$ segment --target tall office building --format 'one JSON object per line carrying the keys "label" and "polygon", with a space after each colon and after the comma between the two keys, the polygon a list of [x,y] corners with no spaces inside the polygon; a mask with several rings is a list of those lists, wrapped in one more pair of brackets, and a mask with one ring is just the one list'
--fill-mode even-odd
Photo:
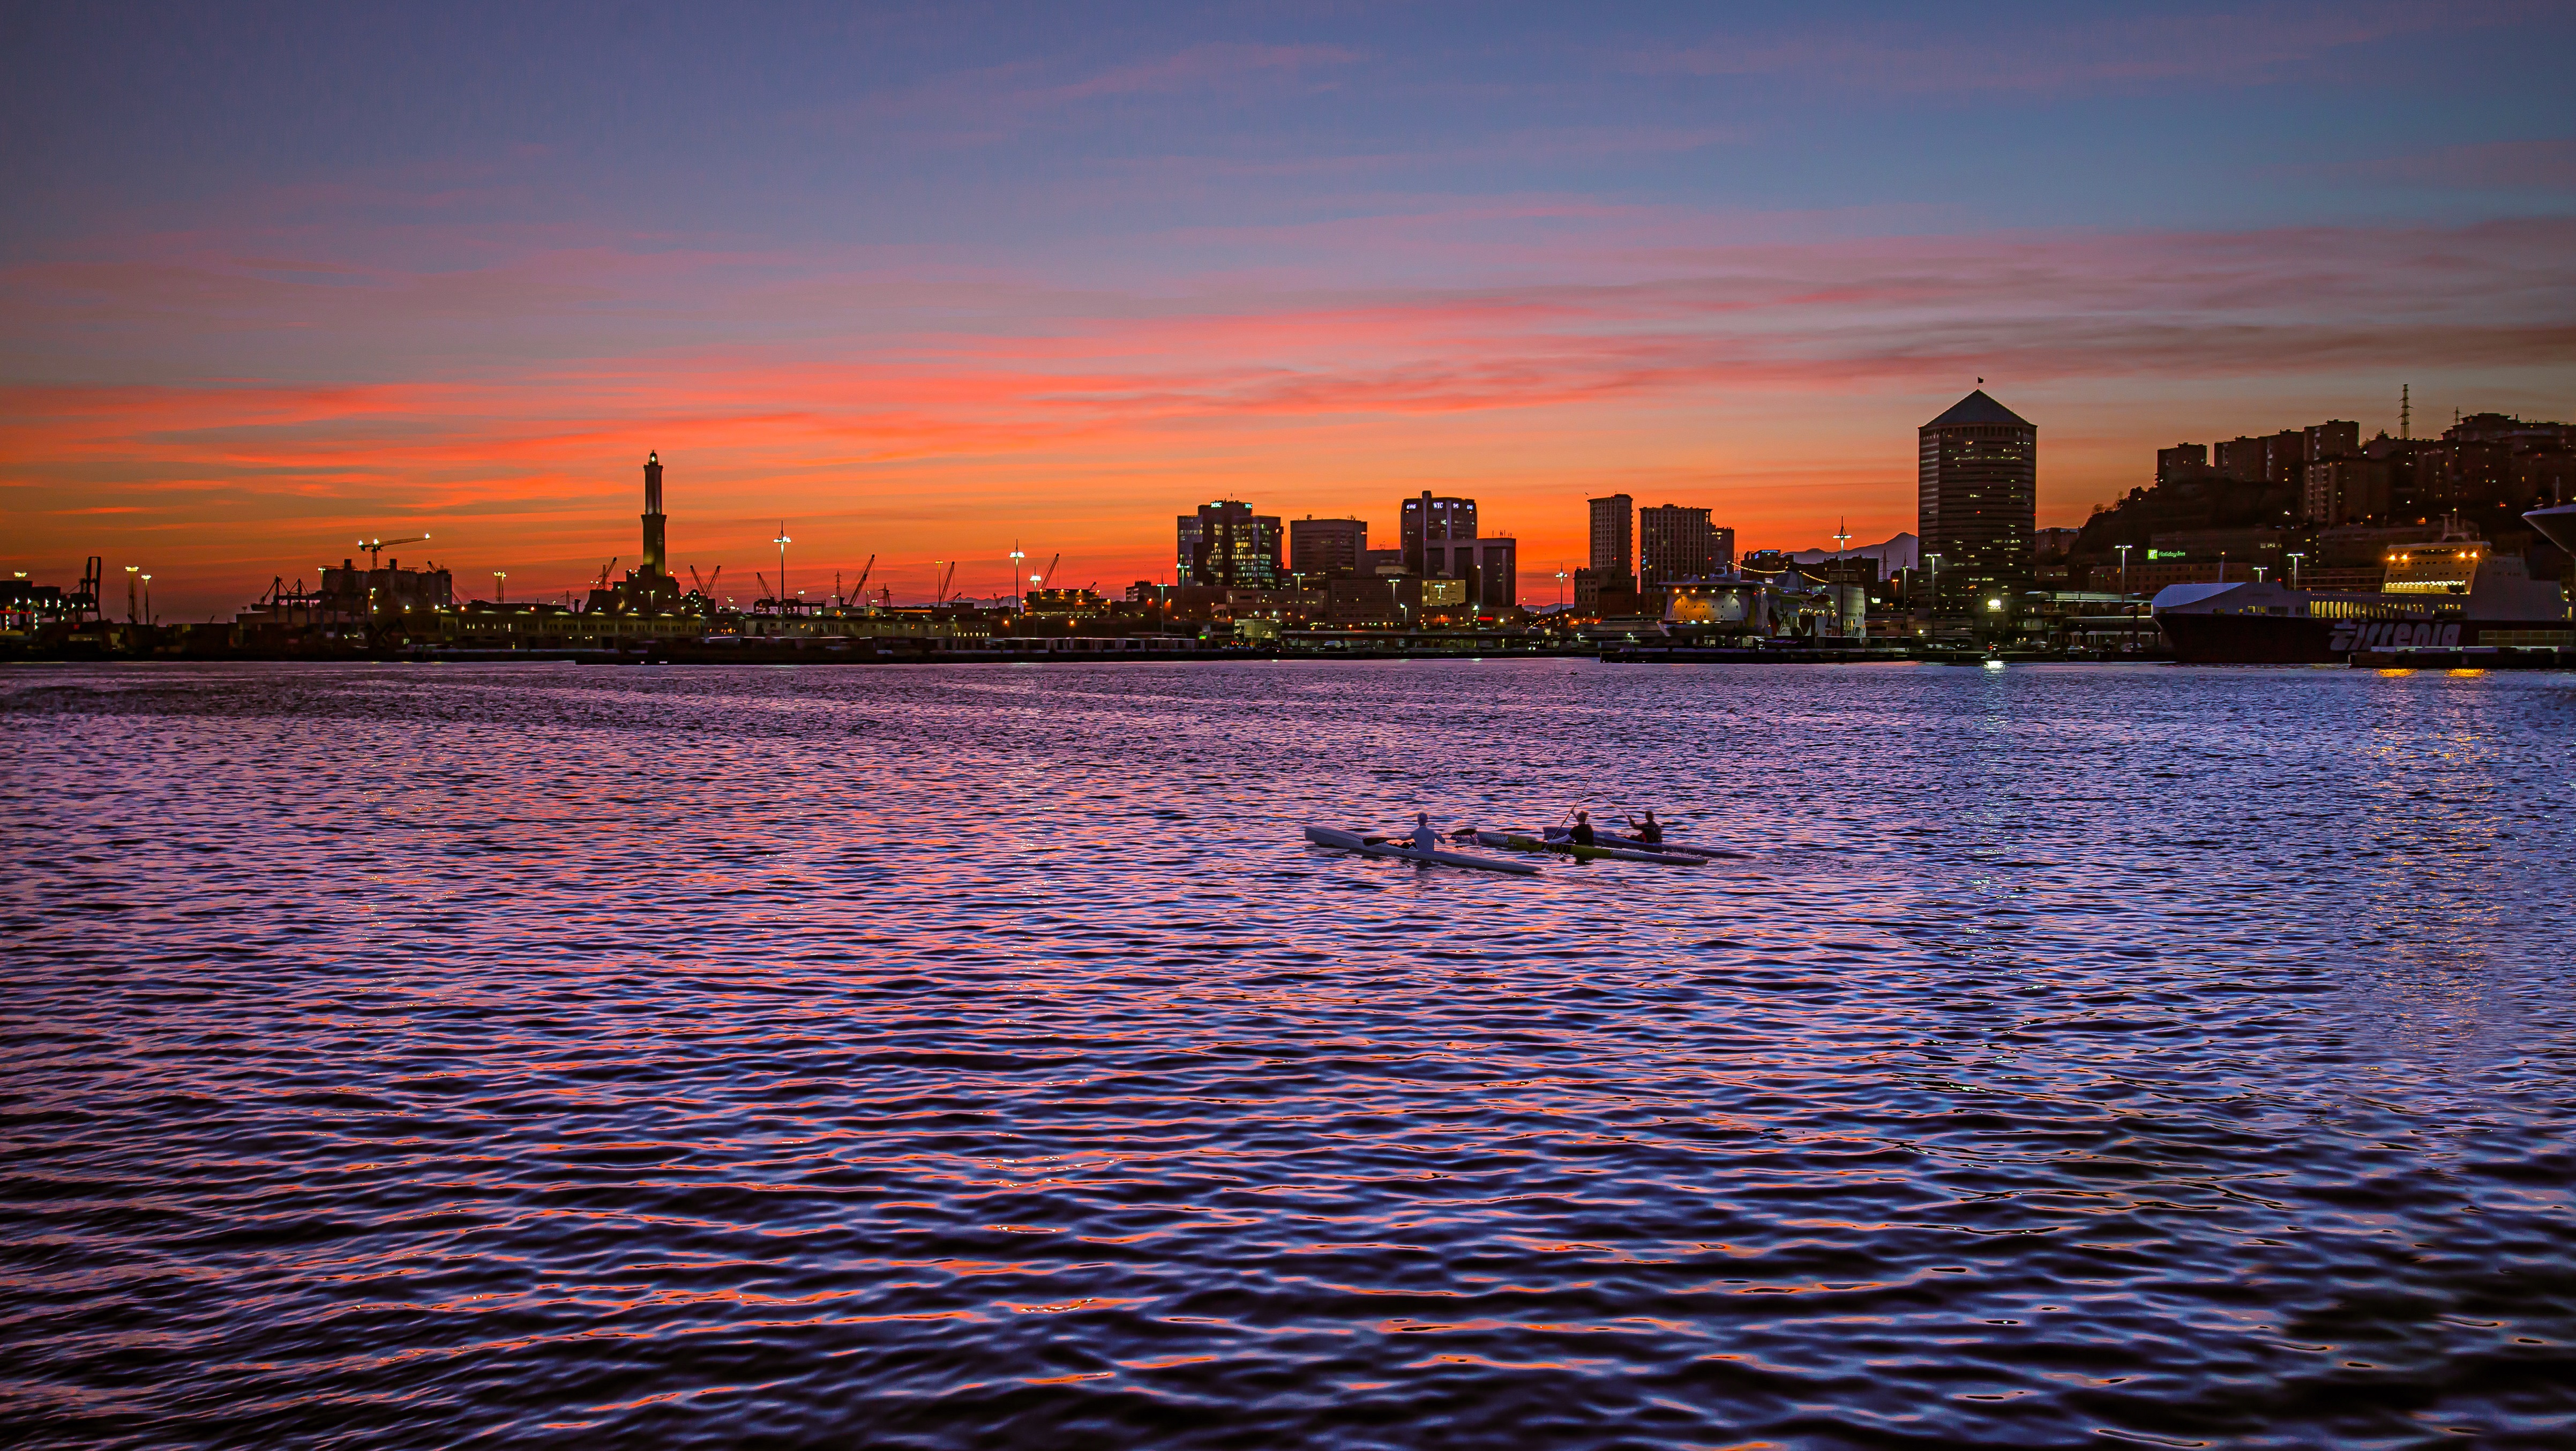
{"label": "tall office building", "polygon": [[1426,573],[1423,562],[1425,541],[1471,540],[1477,537],[1476,502],[1469,498],[1437,497],[1426,491],[1403,502],[1399,537],[1408,571],[1417,574]]}
{"label": "tall office building", "polygon": [[1368,552],[1366,521],[1354,518],[1317,519],[1311,516],[1288,523],[1289,560],[1291,572],[1308,577],[1325,577],[1359,571]]}
{"label": "tall office building", "polygon": [[[1638,509],[1639,586],[1646,589],[1672,581],[1702,579],[1724,571],[1714,556],[1719,532],[1710,525],[1710,509],[1668,505]],[[1732,530],[1728,530],[1724,541],[1729,564],[1732,556]]]}
{"label": "tall office building", "polygon": [[1178,541],[1183,554],[1180,576],[1184,583],[1231,588],[1270,589],[1282,583],[1281,524],[1279,517],[1255,515],[1248,502],[1218,501],[1200,506],[1194,516],[1179,517]]}
{"label": "tall office building", "polygon": [[1635,543],[1632,495],[1618,494],[1589,500],[1589,568],[1598,580],[1617,581],[1632,575],[1634,571]]}
{"label": "tall office building", "polygon": [[1937,588],[1945,600],[1977,596],[2009,598],[2029,586],[2035,522],[2036,428],[1979,389],[1919,430],[1918,532],[1927,566],[1937,570]]}

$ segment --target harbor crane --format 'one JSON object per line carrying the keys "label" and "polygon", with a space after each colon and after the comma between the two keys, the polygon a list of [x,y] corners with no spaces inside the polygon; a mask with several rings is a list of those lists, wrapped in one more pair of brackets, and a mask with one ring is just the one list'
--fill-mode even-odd
{"label": "harbor crane", "polygon": [[371,554],[371,571],[381,567],[381,553],[384,549],[414,542],[427,542],[432,536],[424,535],[391,540],[377,539],[359,539],[356,546]]}
{"label": "harbor crane", "polygon": [[595,589],[606,590],[610,574],[614,569],[619,557],[612,557],[599,574]]}
{"label": "harbor crane", "polygon": [[1041,590],[1051,587],[1051,578],[1061,561],[1062,556],[1060,551],[1054,555],[1046,569],[1040,577],[1038,582]]}
{"label": "harbor crane", "polygon": [[873,553],[863,568],[856,585],[852,589],[850,597],[864,606],[867,581],[872,573],[877,556]]}

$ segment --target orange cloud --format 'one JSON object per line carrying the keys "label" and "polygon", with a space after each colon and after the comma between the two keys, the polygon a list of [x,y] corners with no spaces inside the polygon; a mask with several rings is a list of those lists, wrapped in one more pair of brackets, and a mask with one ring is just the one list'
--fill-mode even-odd
{"label": "orange cloud", "polygon": [[1356,512],[1391,530],[1395,499],[1424,487],[1479,496],[1491,526],[1522,535],[1528,597],[1552,599],[1554,563],[1579,559],[1583,496],[1609,490],[1717,506],[1749,542],[1813,545],[1842,517],[1871,539],[1911,526],[1913,427],[1982,376],[2043,426],[2043,506],[2062,519],[2140,479],[2154,444],[2352,414],[2355,387],[2394,392],[2393,358],[2427,380],[2485,380],[2496,405],[2576,359],[2575,222],[2547,220],[2446,231],[2327,229],[2216,235],[1919,237],[1807,247],[1590,245],[1557,258],[1555,283],[1311,288],[1224,280],[1162,290],[1074,290],[1013,278],[835,272],[715,252],[638,256],[586,245],[438,278],[345,267],[285,250],[21,267],[0,275],[0,290],[26,337],[68,339],[64,379],[0,387],[0,500],[13,520],[8,564],[52,576],[86,552],[147,554],[194,604],[245,599],[273,573],[340,557],[358,535],[426,532],[464,581],[509,568],[514,592],[569,588],[632,547],[637,465],[649,447],[670,463],[674,549],[682,561],[759,568],[782,517],[817,573],[875,555],[900,594],[924,590],[936,558],[1000,559],[1012,538],[1068,555],[1064,578],[1116,585],[1166,569],[1172,515],[1213,496],[1242,496],[1284,514]]}

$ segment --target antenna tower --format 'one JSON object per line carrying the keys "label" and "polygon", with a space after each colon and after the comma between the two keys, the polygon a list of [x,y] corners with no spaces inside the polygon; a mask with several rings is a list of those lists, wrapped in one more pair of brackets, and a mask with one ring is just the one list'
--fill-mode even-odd
{"label": "antenna tower", "polygon": [[2401,384],[2401,397],[2400,440],[2411,439],[2411,385]]}

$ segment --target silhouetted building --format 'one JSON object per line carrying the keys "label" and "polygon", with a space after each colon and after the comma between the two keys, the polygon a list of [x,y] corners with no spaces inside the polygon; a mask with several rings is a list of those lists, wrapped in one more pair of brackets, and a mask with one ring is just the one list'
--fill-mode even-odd
{"label": "silhouetted building", "polygon": [[1641,590],[1678,580],[1704,580],[1730,571],[1734,564],[1734,537],[1732,529],[1720,529],[1709,524],[1710,509],[1668,505],[1644,508],[1637,511],[1638,583]]}
{"label": "silhouetted building", "polygon": [[1601,581],[1622,579],[1634,573],[1635,535],[1633,497],[1624,493],[1589,500],[1589,568]]}
{"label": "silhouetted building", "polygon": [[1367,522],[1354,518],[1317,519],[1311,516],[1288,523],[1289,563],[1291,571],[1301,576],[1321,577],[1358,572],[1367,553]]}
{"label": "silhouetted building", "polygon": [[1275,516],[1254,515],[1250,505],[1240,501],[1220,501],[1200,506],[1194,516],[1182,516],[1179,521],[1180,544],[1185,556],[1182,581],[1209,587],[1267,589],[1278,586],[1282,574],[1281,521]]}
{"label": "silhouetted building", "polygon": [[2394,469],[2389,459],[2357,456],[2319,459],[2305,466],[2302,515],[2311,522],[2322,525],[2354,524],[2386,515],[2391,510]]}
{"label": "silhouetted building", "polygon": [[1426,541],[1472,540],[1478,536],[1475,500],[1455,497],[1436,497],[1426,490],[1416,498],[1405,500],[1402,506],[1399,541],[1404,553],[1407,570],[1424,575],[1423,552]]}
{"label": "silhouetted building", "polygon": [[642,515],[643,537],[641,573],[647,576],[667,574],[665,517],[662,505],[662,466],[658,463],[658,451],[649,451],[645,469],[645,507]]}
{"label": "silhouetted building", "polygon": [[663,615],[678,612],[682,597],[677,581],[667,570],[666,517],[663,511],[663,467],[658,461],[658,451],[649,451],[644,470],[644,510],[641,516],[642,534],[641,564],[612,585],[604,581],[590,592],[586,610],[631,615]]}
{"label": "silhouetted building", "polygon": [[398,560],[389,560],[383,567],[357,568],[353,559],[345,558],[342,566],[322,568],[318,607],[337,616],[363,618],[377,615],[450,609],[454,604],[451,572],[445,569],[402,569]]}
{"label": "silhouetted building", "polygon": [[1939,556],[1936,587],[1945,599],[1991,594],[2018,595],[2029,583],[2031,543],[2035,528],[2036,428],[1979,389],[1919,430],[1919,533],[1924,556]]}
{"label": "silhouetted building", "polygon": [[1574,606],[1579,614],[1598,614],[1601,591],[1632,592],[1635,584],[1635,529],[1633,497],[1624,493],[1588,500],[1589,542],[1588,563],[1574,572]]}
{"label": "silhouetted building", "polygon": [[2156,457],[2156,482],[2160,485],[2203,477],[2210,472],[2208,446],[2187,442],[2168,448],[2158,449]]}
{"label": "silhouetted building", "polygon": [[1424,545],[1422,577],[1452,579],[1466,583],[1466,600],[1489,612],[1503,610],[1517,604],[1517,543],[1511,537],[1481,537],[1430,541]]}

